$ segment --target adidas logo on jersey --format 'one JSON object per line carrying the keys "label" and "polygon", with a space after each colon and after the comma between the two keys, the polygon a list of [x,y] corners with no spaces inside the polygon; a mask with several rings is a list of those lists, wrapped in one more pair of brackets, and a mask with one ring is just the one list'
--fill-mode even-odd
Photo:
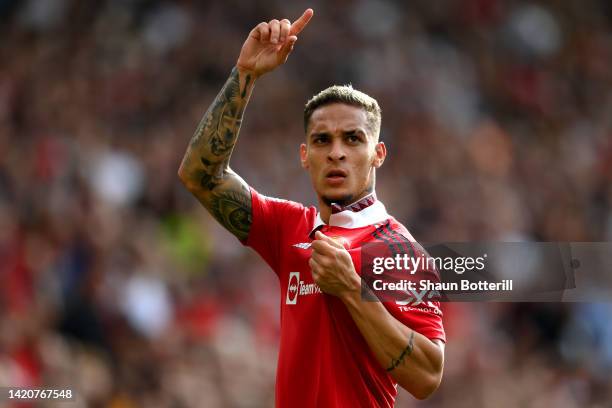
{"label": "adidas logo on jersey", "polygon": [[291,245],[294,247],[302,249],[309,249],[311,245],[311,243],[298,243]]}

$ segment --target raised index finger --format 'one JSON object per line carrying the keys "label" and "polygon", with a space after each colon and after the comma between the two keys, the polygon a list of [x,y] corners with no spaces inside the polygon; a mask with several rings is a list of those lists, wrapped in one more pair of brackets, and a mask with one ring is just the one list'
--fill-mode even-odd
{"label": "raised index finger", "polygon": [[314,11],[310,8],[309,8],[291,25],[290,34],[291,35],[296,35],[302,31],[308,23],[312,17],[314,13]]}

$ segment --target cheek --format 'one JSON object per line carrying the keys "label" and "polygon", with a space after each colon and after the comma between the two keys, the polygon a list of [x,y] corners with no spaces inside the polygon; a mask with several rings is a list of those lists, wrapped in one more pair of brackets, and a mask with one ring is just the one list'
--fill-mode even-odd
{"label": "cheek", "polygon": [[307,162],[311,169],[316,170],[321,169],[325,163],[325,156],[317,152],[311,152],[307,159]]}
{"label": "cheek", "polygon": [[320,162],[314,154],[311,153],[306,156],[304,163],[304,166],[309,173],[312,177],[316,176],[320,170],[319,170],[321,167]]}
{"label": "cheek", "polygon": [[355,174],[358,174],[358,177],[353,181],[359,183],[361,182],[366,183],[368,182],[368,176],[371,170],[373,165],[373,161],[374,157],[367,153],[363,153],[365,154],[360,155],[358,160],[355,163]]}
{"label": "cheek", "polygon": [[359,155],[359,157],[355,164],[359,169],[361,173],[368,173],[373,164],[373,161],[374,157],[367,152],[362,153],[364,154]]}

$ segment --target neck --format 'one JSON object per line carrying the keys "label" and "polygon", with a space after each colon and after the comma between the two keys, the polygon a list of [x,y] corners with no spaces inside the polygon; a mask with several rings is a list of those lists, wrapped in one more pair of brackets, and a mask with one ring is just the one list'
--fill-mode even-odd
{"label": "neck", "polygon": [[[327,224],[329,224],[330,217],[332,212],[331,204],[326,200],[319,196],[318,199],[320,215],[321,219]],[[343,205],[343,206],[352,204],[373,193],[374,193],[374,189],[367,189],[362,193],[354,198],[349,201],[351,202],[339,203]]]}
{"label": "neck", "polygon": [[324,200],[319,199],[319,208],[321,219],[327,224],[329,224],[329,219],[331,215],[331,206],[329,206],[322,201]]}

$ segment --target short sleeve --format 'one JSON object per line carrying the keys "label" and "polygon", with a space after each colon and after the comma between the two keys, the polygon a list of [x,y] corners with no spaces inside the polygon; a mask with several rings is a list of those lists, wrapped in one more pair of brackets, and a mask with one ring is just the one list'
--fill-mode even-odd
{"label": "short sleeve", "polygon": [[[408,327],[432,340],[438,339],[446,342],[439,294],[420,290],[420,280],[426,280],[434,282],[439,282],[439,275],[434,266],[429,266],[424,260],[428,258],[427,252],[413,239],[406,238],[411,235],[399,224],[394,223],[380,226],[374,234],[377,240],[362,248],[362,277],[366,276],[366,281],[387,310],[398,320]],[[396,267],[394,263],[380,270],[382,264],[378,262],[379,271],[374,271],[373,260],[393,259],[397,257],[403,260],[401,266]],[[376,280],[393,286],[375,285]],[[408,284],[412,285],[413,289],[408,288]]]}
{"label": "short sleeve", "polygon": [[431,340],[439,339],[446,342],[446,338],[442,320],[443,315],[441,310],[439,301],[428,301],[415,305],[400,305],[394,302],[385,302],[384,305],[394,317],[408,327],[423,335]]}
{"label": "short sleeve", "polygon": [[[434,297],[428,298],[428,294],[420,290],[416,290],[412,294],[410,301],[400,302],[396,301],[388,302],[384,302],[385,306],[393,316],[407,326],[418,332],[431,340],[439,339],[446,342],[446,338],[443,323],[443,314],[440,306],[439,295],[434,295]],[[439,282],[439,275],[437,270],[424,267],[420,267],[412,277],[413,282],[419,287],[418,282],[423,279],[435,282]],[[429,256],[425,250],[416,242],[407,240],[411,247],[409,252],[415,257],[420,257],[422,260]],[[422,295],[422,300],[417,297]]]}
{"label": "short sleeve", "polygon": [[287,231],[293,229],[296,223],[303,219],[307,210],[303,205],[292,201],[268,197],[259,193],[251,187],[252,209],[252,222],[248,237],[242,243],[247,246],[253,248],[278,275],[279,272],[282,243],[287,240]]}

